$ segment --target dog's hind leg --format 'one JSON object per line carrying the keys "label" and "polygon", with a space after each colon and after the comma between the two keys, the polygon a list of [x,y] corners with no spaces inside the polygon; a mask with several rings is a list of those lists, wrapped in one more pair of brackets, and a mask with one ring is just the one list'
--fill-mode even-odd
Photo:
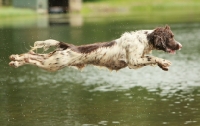
{"label": "dog's hind leg", "polygon": [[65,67],[67,63],[66,64],[66,60],[59,56],[63,56],[64,55],[59,55],[59,53],[56,55],[55,56],[56,52],[55,53],[43,54],[38,54],[31,52],[33,53],[27,53],[19,55],[11,55],[10,57],[11,63],[10,61],[9,65],[16,68],[27,64],[39,67],[48,71],[56,71]]}
{"label": "dog's hind leg", "polygon": [[46,68],[43,64],[43,63],[45,60],[47,54],[36,54],[24,53],[26,54],[16,55],[11,55],[10,58],[12,61],[8,64],[11,66],[12,66],[16,68],[20,66],[24,66],[22,65],[29,64],[34,65],[45,69]]}
{"label": "dog's hind leg", "polygon": [[44,50],[45,51],[49,49],[50,47],[55,46],[59,46],[57,45],[61,42],[51,39],[43,41],[37,41],[34,43],[34,47],[32,47],[31,51],[33,51],[39,48],[43,48]]}
{"label": "dog's hind leg", "polygon": [[10,60],[15,61],[24,61],[26,59],[35,59],[41,61],[48,57],[48,54],[37,54],[33,52],[28,52],[30,53],[19,54],[21,55],[15,54],[17,55],[12,55],[8,58],[10,58]]}

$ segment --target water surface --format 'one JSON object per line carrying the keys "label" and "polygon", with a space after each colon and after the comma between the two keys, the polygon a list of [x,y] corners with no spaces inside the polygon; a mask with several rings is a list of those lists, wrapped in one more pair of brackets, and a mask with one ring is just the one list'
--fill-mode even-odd
{"label": "water surface", "polygon": [[183,44],[183,49],[175,55],[171,55],[161,52],[154,52],[153,55],[171,60],[172,64],[168,72],[163,71],[158,67],[146,67],[136,70],[131,70],[127,68],[121,70],[117,72],[104,69],[100,69],[92,66],[88,66],[81,72],[71,68],[66,68],[53,73],[45,71],[33,66],[25,66],[15,69],[8,66],[9,61],[8,57],[12,54],[17,54],[26,52],[30,47],[34,41],[52,38],[58,40],[78,45],[97,42],[109,41],[119,37],[123,32],[141,29],[152,29],[158,26],[163,26],[166,24],[141,24],[130,21],[115,21],[106,23],[94,22],[84,22],[82,26],[74,27],[67,23],[62,25],[39,25],[36,23],[30,23],[26,25],[1,25],[0,32],[0,58],[0,114],[0,125],[31,126],[41,125],[46,126],[54,125],[57,126],[90,126],[113,125],[128,126],[132,125],[139,126],[158,126],[162,125],[179,126],[185,125],[196,126],[200,125],[200,70],[199,64],[200,60],[200,23],[184,24],[169,24],[174,32],[175,38]]}

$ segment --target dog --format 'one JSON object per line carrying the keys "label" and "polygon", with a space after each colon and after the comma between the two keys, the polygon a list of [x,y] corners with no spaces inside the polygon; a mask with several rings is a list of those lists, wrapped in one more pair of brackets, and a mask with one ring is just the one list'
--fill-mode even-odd
{"label": "dog", "polygon": [[[34,65],[46,70],[51,71],[56,71],[61,69],[67,66],[75,67],[79,69],[83,68],[89,64],[102,67],[105,67],[111,70],[115,70],[117,71],[123,68],[127,67],[131,69],[135,69],[143,67],[149,65],[156,65],[160,67],[163,71],[168,71],[171,62],[167,60],[146,54],[150,54],[152,50],[161,50],[171,54],[175,54],[176,50],[180,50],[182,47],[182,45],[174,39],[174,35],[168,25],[164,27],[158,27],[152,30],[140,30],[132,32],[126,32],[119,38],[109,42],[104,42],[84,45],[76,46],[75,45],[57,41],[52,39],[43,41],[36,41],[33,48],[27,53],[19,55],[11,55],[10,58],[11,62],[8,64],[13,67],[17,67],[22,66],[26,64]],[[43,48],[46,52],[51,46],[56,46],[55,50],[47,54],[40,54],[33,52],[39,48]]]}

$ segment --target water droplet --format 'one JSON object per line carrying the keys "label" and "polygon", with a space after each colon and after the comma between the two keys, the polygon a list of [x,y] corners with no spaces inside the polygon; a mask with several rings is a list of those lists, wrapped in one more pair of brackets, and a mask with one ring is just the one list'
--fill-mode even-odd
{"label": "water droplet", "polygon": [[120,122],[118,121],[112,121],[113,124],[120,124]]}

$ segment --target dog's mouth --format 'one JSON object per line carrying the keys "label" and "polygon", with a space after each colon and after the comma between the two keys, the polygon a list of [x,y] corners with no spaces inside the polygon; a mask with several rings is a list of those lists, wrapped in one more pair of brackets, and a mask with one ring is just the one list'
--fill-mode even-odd
{"label": "dog's mouth", "polygon": [[167,48],[166,47],[166,52],[170,54],[176,54],[176,50],[171,49]]}
{"label": "dog's mouth", "polygon": [[179,42],[176,47],[172,49],[168,47],[166,47],[165,51],[169,53],[170,54],[176,54],[176,50],[181,50],[182,46]]}

